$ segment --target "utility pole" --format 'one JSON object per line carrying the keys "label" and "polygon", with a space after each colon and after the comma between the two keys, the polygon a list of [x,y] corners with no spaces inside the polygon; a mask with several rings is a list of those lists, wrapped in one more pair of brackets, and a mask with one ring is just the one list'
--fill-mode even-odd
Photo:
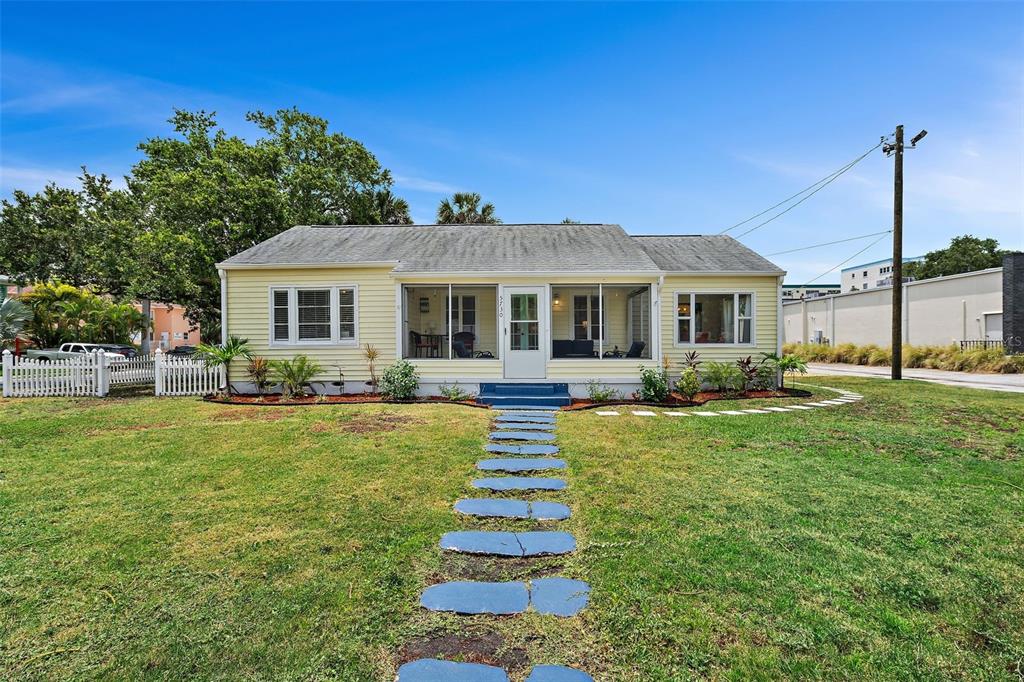
{"label": "utility pole", "polygon": [[903,292],[902,262],[903,198],[903,164],[904,142],[904,126],[899,124],[896,128],[894,151],[894,193],[893,226],[892,302],[891,345],[892,356],[891,367],[891,380],[902,380],[902,340]]}
{"label": "utility pole", "polygon": [[[903,296],[903,259],[902,255],[903,237],[903,155],[905,150],[904,141],[904,125],[897,125],[895,133],[895,142],[883,144],[883,152],[887,155],[894,155],[894,197],[893,222],[892,291],[891,352],[892,350],[891,380],[902,380]],[[911,150],[928,134],[923,130],[912,138],[910,145]]]}

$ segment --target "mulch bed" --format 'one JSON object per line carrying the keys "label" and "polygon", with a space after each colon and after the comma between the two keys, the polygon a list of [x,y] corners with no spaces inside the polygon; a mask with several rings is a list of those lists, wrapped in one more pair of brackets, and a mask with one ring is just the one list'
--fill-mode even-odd
{"label": "mulch bed", "polygon": [[219,396],[211,394],[201,398],[205,401],[220,404],[266,406],[351,404],[373,403],[394,404],[442,403],[481,408],[486,408],[486,405],[480,405],[473,401],[453,401],[440,396],[433,396],[408,400],[388,400],[379,395],[369,394],[352,394],[317,396],[309,396],[302,398],[290,398],[286,399],[280,394],[269,394],[261,397],[256,395],[246,394],[226,396]]}
{"label": "mulch bed", "polygon": [[561,409],[568,411],[580,410],[619,405],[626,405],[664,407],[697,407],[715,400],[736,400],[778,398],[797,398],[804,399],[813,396],[810,392],[798,389],[787,389],[772,391],[749,391],[741,393],[699,392],[693,401],[688,401],[680,393],[672,392],[666,402],[647,402],[636,400],[620,400],[597,402],[587,399],[573,399],[572,404]]}

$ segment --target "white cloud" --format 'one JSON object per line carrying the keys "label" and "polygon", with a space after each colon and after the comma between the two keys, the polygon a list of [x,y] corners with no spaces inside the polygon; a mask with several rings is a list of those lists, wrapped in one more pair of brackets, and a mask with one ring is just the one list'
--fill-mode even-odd
{"label": "white cloud", "polygon": [[432,192],[442,194],[450,194],[460,190],[455,187],[444,182],[410,176],[407,176],[393,173],[392,176],[396,186],[409,190],[416,191]]}

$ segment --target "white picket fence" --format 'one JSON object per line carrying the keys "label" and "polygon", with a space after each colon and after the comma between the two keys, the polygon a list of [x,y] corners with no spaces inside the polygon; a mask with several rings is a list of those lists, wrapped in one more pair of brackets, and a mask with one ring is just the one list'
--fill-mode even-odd
{"label": "white picket fence", "polygon": [[155,356],[138,356],[120,361],[108,363],[109,375],[109,385],[125,385],[155,383]]}
{"label": "white picket fence", "polygon": [[53,361],[46,361],[13,355],[9,350],[2,353],[2,397],[107,396],[111,385],[153,384],[156,396],[184,396],[205,395],[217,391],[223,383],[223,368],[208,366],[198,358],[169,356],[158,349],[154,355],[113,361],[101,352],[85,353],[70,358]]}
{"label": "white picket fence", "polygon": [[188,357],[177,357],[164,354],[158,349],[155,355],[155,395],[160,396],[179,396],[204,395],[217,391],[223,383],[223,367],[211,367],[198,358]]}
{"label": "white picket fence", "polygon": [[101,352],[82,354],[78,357],[52,361],[48,361],[13,355],[6,349],[2,354],[3,382],[3,397],[92,396],[106,396],[107,388],[104,366],[108,360]]}

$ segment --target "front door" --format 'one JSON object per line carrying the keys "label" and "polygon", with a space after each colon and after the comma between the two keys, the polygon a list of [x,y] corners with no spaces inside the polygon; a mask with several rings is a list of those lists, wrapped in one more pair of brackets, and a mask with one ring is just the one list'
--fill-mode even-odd
{"label": "front door", "polygon": [[529,379],[546,378],[546,342],[545,287],[504,287],[502,300],[504,312],[502,316],[504,369],[504,378],[519,379]]}

